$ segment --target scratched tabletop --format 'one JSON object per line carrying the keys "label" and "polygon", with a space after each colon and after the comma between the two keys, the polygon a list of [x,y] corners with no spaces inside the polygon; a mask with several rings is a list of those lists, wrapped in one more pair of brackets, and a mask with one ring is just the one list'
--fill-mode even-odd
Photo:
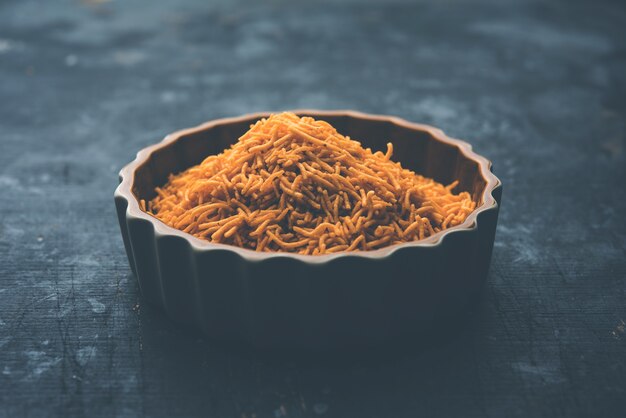
{"label": "scratched tabletop", "polygon": [[[0,2],[0,416],[239,417],[529,417],[623,417],[626,412],[626,9],[620,1],[367,1],[213,1],[4,0]],[[386,347],[374,353],[325,354],[267,353],[226,346],[177,327],[144,302],[127,262],[112,201],[118,172],[142,148],[163,138],[167,133],[219,117],[306,107],[388,114],[434,125],[473,144],[476,151],[491,159],[505,187],[490,273],[481,298],[456,325],[414,347]]]}

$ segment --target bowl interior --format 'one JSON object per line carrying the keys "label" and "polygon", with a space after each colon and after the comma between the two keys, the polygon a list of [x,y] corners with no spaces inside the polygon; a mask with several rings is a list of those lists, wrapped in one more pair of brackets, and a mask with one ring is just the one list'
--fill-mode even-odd
{"label": "bowl interior", "polygon": [[[412,127],[398,125],[391,121],[342,115],[317,114],[313,111],[305,114],[326,121],[332,125],[342,134],[357,140],[374,151],[385,151],[387,142],[392,142],[394,146],[393,160],[401,162],[402,166],[444,184],[459,180],[459,185],[454,192],[465,191],[470,192],[474,201],[480,204],[487,182],[481,173],[478,162],[471,159],[463,154],[458,146],[440,141],[427,131]],[[156,149],[148,159],[136,170],[133,185],[133,192],[138,199],[151,200],[155,195],[155,187],[164,185],[170,173],[177,173],[198,164],[208,156],[219,153],[234,143],[259,117],[251,116],[250,118],[221,123],[204,129],[188,131],[181,135],[179,139]]]}

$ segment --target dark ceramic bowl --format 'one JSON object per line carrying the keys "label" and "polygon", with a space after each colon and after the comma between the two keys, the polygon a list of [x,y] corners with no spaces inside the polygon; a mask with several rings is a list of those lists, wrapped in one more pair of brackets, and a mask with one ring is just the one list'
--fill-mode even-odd
{"label": "dark ceramic bowl", "polygon": [[460,190],[469,191],[478,205],[465,222],[420,241],[389,246],[380,250],[311,256],[283,253],[258,252],[228,245],[211,243],[170,227],[141,210],[138,201],[154,198],[154,188],[165,183],[169,174],[179,172],[230,146],[258,119],[270,115],[262,113],[217,120],[169,135],[160,143],[141,150],[135,160],[122,169],[115,199],[122,234],[131,269],[137,277],[145,300],[162,309],[175,321],[196,327],[215,339],[243,342],[259,347],[306,348],[330,348],[383,342],[396,337],[418,335],[463,310],[478,293],[487,276],[495,234],[502,184],[491,171],[491,162],[473,152],[469,144],[446,136],[441,130],[391,117],[370,115],[349,111],[302,110],[293,112],[325,120],[345,134],[376,150],[384,150],[389,139],[394,143],[394,158],[408,168],[446,184],[458,179]]}

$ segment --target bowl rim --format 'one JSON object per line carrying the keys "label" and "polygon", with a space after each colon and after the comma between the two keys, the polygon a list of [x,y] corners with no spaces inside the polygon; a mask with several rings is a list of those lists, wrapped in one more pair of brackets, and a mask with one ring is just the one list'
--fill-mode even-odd
{"label": "bowl rim", "polygon": [[491,171],[492,165],[491,161],[473,151],[472,146],[465,141],[447,136],[441,129],[425,124],[410,122],[400,117],[375,114],[370,114],[352,110],[334,110],[296,109],[287,111],[297,114],[318,117],[347,117],[382,122],[389,122],[401,128],[426,132],[436,140],[454,146],[467,158],[479,164],[479,171],[486,183],[482,195],[482,203],[475,208],[463,223],[439,232],[421,240],[392,245],[375,250],[344,252],[319,255],[307,255],[285,252],[260,252],[227,244],[215,243],[201,239],[166,224],[159,219],[145,212],[140,208],[139,200],[133,192],[136,170],[151,158],[153,153],[177,141],[186,135],[197,133],[217,126],[243,122],[247,120],[253,121],[278,112],[260,112],[250,113],[239,116],[214,119],[193,127],[179,130],[169,134],[161,141],[146,147],[137,152],[135,159],[123,167],[118,174],[120,182],[114,193],[115,199],[123,198],[127,201],[126,219],[137,218],[149,222],[152,226],[156,237],[172,236],[184,239],[192,249],[200,252],[221,250],[233,252],[248,261],[255,262],[277,258],[290,258],[310,264],[322,264],[339,258],[352,257],[370,259],[386,258],[398,251],[407,248],[432,248],[441,245],[449,235],[473,231],[478,228],[478,218],[481,213],[491,210],[498,210],[498,203],[493,193],[502,183]]}

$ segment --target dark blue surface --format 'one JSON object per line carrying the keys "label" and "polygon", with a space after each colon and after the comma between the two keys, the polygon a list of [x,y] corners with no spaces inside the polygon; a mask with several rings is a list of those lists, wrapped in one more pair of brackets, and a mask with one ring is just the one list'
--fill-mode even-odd
{"label": "dark blue surface", "polygon": [[[626,8],[619,2],[484,1],[312,2],[275,1],[253,7],[242,2],[69,0],[52,2],[3,0],[0,9],[0,416],[154,416],[275,417],[552,416],[623,416],[626,409],[626,163]],[[395,115],[436,126],[475,145],[475,150],[493,160],[505,187],[490,277],[481,302],[465,324],[440,331],[447,336],[424,347],[340,358],[285,358],[220,347],[178,329],[144,305],[125,257],[112,199],[118,171],[139,149],[162,138],[166,133],[217,117],[302,107],[331,109],[344,108]]]}

